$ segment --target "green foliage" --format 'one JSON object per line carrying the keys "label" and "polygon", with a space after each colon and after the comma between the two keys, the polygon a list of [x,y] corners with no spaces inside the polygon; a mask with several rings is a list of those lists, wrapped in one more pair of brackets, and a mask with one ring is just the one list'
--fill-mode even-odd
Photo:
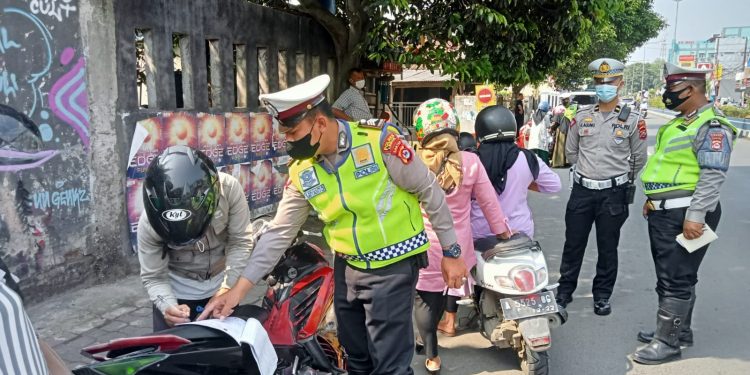
{"label": "green foliage", "polygon": [[719,107],[725,115],[729,117],[744,118],[750,118],[750,108],[742,108],[734,106],[727,105]]}
{"label": "green foliage", "polygon": [[641,82],[643,82],[642,90],[643,89],[651,91],[660,89],[664,84],[662,77],[662,73],[664,64],[664,60],[657,60],[650,63],[642,63],[640,62],[627,65],[624,72],[625,88],[625,93],[638,93],[641,89]]}
{"label": "green foliage", "polygon": [[[571,55],[553,72],[557,85],[564,88],[573,89],[586,83],[591,78],[587,68],[588,63],[598,58],[609,57],[622,61],[638,47],[650,39],[657,36],[660,30],[666,26],[664,19],[652,9],[652,0],[620,0],[617,7],[608,8],[605,21],[597,24],[593,31],[591,44],[580,49]],[[640,87],[640,75],[638,81]]]}
{"label": "green foliage", "polygon": [[651,95],[650,94],[649,101],[649,108],[660,109],[665,109],[665,106],[662,100],[661,96]]}
{"label": "green foliage", "polygon": [[522,84],[541,81],[564,60],[590,42],[590,33],[594,25],[606,18],[606,9],[618,8],[618,1],[610,0],[531,0],[527,1],[505,0],[483,1],[448,0],[419,0],[409,2],[408,7],[398,7],[392,19],[373,26],[367,48],[369,58],[375,60],[393,59],[405,64],[418,64],[453,75],[459,80],[465,82],[494,82],[502,84]]}

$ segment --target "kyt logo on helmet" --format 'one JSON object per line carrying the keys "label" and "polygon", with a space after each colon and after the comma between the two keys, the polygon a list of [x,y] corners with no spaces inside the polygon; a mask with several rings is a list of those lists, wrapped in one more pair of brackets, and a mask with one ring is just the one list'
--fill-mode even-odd
{"label": "kyt logo on helmet", "polygon": [[182,221],[187,219],[192,216],[192,212],[188,210],[182,209],[172,209],[163,212],[161,217],[166,220],[174,222],[177,221]]}

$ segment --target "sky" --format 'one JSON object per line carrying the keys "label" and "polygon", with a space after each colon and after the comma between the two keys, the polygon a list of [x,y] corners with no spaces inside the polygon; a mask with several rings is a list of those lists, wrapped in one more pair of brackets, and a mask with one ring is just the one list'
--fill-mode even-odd
{"label": "sky", "polygon": [[[723,27],[750,26],[750,1],[746,0],[680,0],[679,9],[676,40],[706,40],[716,33],[720,33]],[[676,5],[674,0],[654,0],[654,10],[666,20],[667,26],[661,30],[660,34],[633,52],[628,58],[626,63],[640,62],[644,60],[644,48],[645,50],[645,60],[650,62],[662,56],[662,40],[664,43],[663,58],[668,57],[669,49],[674,34],[675,16]]]}

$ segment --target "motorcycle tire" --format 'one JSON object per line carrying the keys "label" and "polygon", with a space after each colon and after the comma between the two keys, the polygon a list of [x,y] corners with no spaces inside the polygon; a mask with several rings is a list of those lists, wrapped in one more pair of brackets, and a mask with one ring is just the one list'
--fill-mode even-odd
{"label": "motorcycle tire", "polygon": [[525,375],[549,375],[549,356],[547,352],[536,352],[525,346],[525,351],[523,357],[520,359],[521,363],[521,369]]}

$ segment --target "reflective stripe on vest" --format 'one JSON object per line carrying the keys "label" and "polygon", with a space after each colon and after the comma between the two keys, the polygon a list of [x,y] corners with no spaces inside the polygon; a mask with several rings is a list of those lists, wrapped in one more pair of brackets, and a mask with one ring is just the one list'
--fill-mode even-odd
{"label": "reflective stripe on vest", "polygon": [[350,265],[365,269],[383,267],[418,253],[426,251],[429,246],[424,229],[424,224],[419,203],[415,195],[405,191],[393,183],[384,164],[380,146],[382,136],[395,129],[384,130],[361,127],[355,122],[350,122],[347,129],[351,147],[340,162],[335,171],[330,171],[312,159],[293,163],[290,169],[290,180],[312,205],[325,225],[323,232],[330,247],[345,258]]}
{"label": "reflective stripe on vest", "polygon": [[677,190],[685,190],[694,191],[699,179],[700,169],[693,147],[693,143],[700,127],[714,119],[729,127],[736,132],[736,128],[722,116],[718,116],[711,108],[700,113],[697,118],[687,125],[683,125],[685,118],[681,117],[675,118],[659,129],[654,153],[648,160],[642,172],[641,177],[646,195]]}

